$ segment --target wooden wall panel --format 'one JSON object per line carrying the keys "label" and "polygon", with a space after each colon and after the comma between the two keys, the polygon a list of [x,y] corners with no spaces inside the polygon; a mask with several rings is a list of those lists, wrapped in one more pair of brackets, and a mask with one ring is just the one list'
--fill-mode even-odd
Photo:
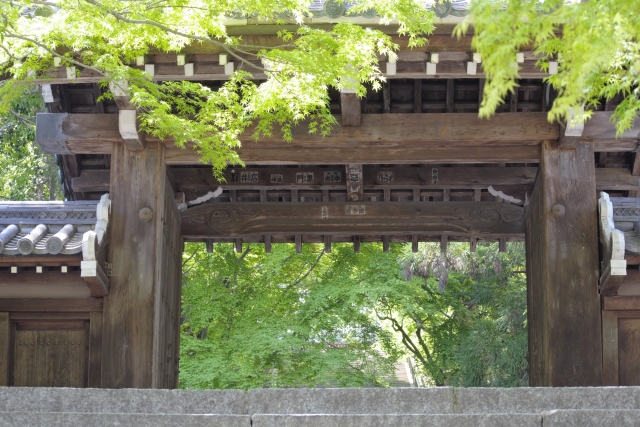
{"label": "wooden wall panel", "polygon": [[9,386],[9,380],[10,338],[10,332],[9,313],[5,312],[0,312],[0,386]]}
{"label": "wooden wall panel", "polygon": [[87,339],[85,329],[81,330],[16,330],[15,335],[15,340],[13,386],[40,387],[86,387],[86,361]]}
{"label": "wooden wall panel", "polygon": [[640,385],[640,318],[620,318],[618,321],[618,352],[619,374],[619,386],[635,386]]}
{"label": "wooden wall panel", "polygon": [[602,348],[600,299],[598,293],[598,249],[595,174],[593,145],[581,142],[574,150],[559,150],[553,142],[545,141],[542,145],[542,160],[534,194],[527,210],[527,224],[526,228],[530,342],[531,386],[597,386],[602,384],[602,352],[593,350]]}
{"label": "wooden wall panel", "polygon": [[87,386],[91,388],[101,388],[101,367],[102,345],[102,313],[90,313],[89,329],[89,344]]}
{"label": "wooden wall panel", "polygon": [[603,386],[618,386],[619,384],[618,346],[618,320],[617,313],[613,311],[602,311],[602,317],[603,327],[602,331],[603,335]]}

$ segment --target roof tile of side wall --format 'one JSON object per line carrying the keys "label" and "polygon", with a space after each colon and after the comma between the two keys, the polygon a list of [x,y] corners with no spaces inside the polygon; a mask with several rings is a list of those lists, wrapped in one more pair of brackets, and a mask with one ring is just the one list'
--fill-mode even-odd
{"label": "roof tile of side wall", "polygon": [[[95,228],[97,217],[96,213],[97,201],[83,201],[81,202],[6,202],[0,203],[0,255],[10,256],[19,255],[55,255],[59,254],[68,255],[81,253],[83,234]],[[30,235],[32,244],[25,242],[25,237]]]}

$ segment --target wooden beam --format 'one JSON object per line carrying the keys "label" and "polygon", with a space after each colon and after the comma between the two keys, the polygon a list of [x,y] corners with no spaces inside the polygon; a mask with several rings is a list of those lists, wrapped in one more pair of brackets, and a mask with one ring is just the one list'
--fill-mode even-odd
{"label": "wooden beam", "polygon": [[640,190],[640,176],[634,176],[628,169],[616,168],[598,168],[596,171],[596,190],[599,191],[629,190],[630,191],[634,190],[636,191]]}
{"label": "wooden beam", "polygon": [[[350,148],[350,143],[334,143],[329,138],[326,143],[311,147],[296,144],[272,146],[260,143],[238,149],[240,156],[246,164],[260,165],[297,164],[346,164],[351,163],[374,164],[408,164],[423,163],[428,164],[461,163],[538,163],[540,158],[540,145],[472,146],[452,144],[448,146],[437,146],[421,145],[405,142],[396,144],[392,147],[379,146],[353,141],[354,148]],[[166,159],[168,165],[197,165],[200,161],[195,151],[189,149],[185,150],[170,148],[167,152]]]}
{"label": "wooden beam", "polygon": [[356,235],[427,234],[438,234],[447,233],[453,236],[494,238],[505,237],[521,237],[524,230],[523,208],[516,205],[491,202],[437,202],[425,203],[403,202],[384,203],[322,202],[288,203],[267,202],[244,202],[240,203],[219,203],[202,205],[191,208],[183,213],[182,234],[185,238],[237,238],[259,234],[316,235],[345,234]]}
{"label": "wooden beam", "polygon": [[331,236],[329,235],[324,235],[324,249],[326,253],[331,253]]}
{"label": "wooden beam", "polygon": [[82,257],[81,255],[60,255],[56,256],[48,255],[31,255],[27,257],[20,255],[14,256],[4,256],[0,257],[0,267],[11,267],[9,266],[26,267],[42,266],[45,267],[55,267],[60,266],[79,267],[81,263]]}
{"label": "wooden beam", "polygon": [[0,312],[45,312],[49,313],[54,312],[101,312],[103,308],[103,298],[0,298]]}
{"label": "wooden beam", "polygon": [[138,115],[136,110],[119,110],[119,131],[124,142],[131,151],[141,151],[145,149],[145,137],[144,133],[140,131],[139,124]]}
{"label": "wooden beam", "polygon": [[[86,282],[87,286],[91,292],[91,296],[96,297],[103,297],[109,294],[110,281],[107,275],[103,270],[99,262],[95,261],[83,261],[82,279]],[[86,263],[92,263],[91,267],[87,268],[85,267]]]}
{"label": "wooden beam", "polygon": [[143,151],[131,151],[123,143],[115,145],[112,157],[111,184],[112,203],[111,210],[109,256],[112,266],[109,295],[104,298],[102,353],[101,364],[102,388],[157,388],[170,387],[172,383],[169,373],[173,372],[173,349],[168,348],[177,330],[179,319],[178,301],[181,278],[181,263],[182,241],[180,234],[180,216],[175,203],[175,192],[167,179],[163,144],[147,142],[147,149]]}
{"label": "wooden beam", "polygon": [[[290,144],[284,144],[278,132],[256,144],[248,133],[240,137],[244,147],[238,151],[245,162],[258,164],[281,163],[349,163],[353,159],[362,159],[362,163],[456,162],[537,162],[539,158],[539,142],[543,139],[558,139],[558,126],[547,123],[545,114],[535,113],[501,113],[488,120],[480,120],[475,113],[446,114],[408,114],[362,115],[362,125],[358,127],[335,127],[328,137],[308,134],[306,126],[297,126],[292,130],[294,141]],[[118,117],[110,114],[98,115],[40,113],[37,117],[37,139],[48,154],[110,154],[113,143],[123,141],[118,128]],[[195,150],[174,148],[172,140],[166,140],[166,161],[171,164],[198,164],[199,160]],[[502,146],[500,149],[479,149],[488,146]],[[147,141],[151,143],[158,140],[147,135]]]}
{"label": "wooden beam", "polygon": [[300,235],[295,235],[295,241],[296,253],[301,253],[302,251],[302,236]]}
{"label": "wooden beam", "polygon": [[560,150],[554,142],[544,142],[540,172],[526,214],[526,232],[530,382],[530,386],[602,386],[602,343],[600,309],[600,297],[598,293],[598,244],[594,157],[592,144],[579,143],[574,150]]}
{"label": "wooden beam", "polygon": [[267,253],[271,253],[272,251],[271,240],[271,236],[269,235],[265,235],[264,238],[265,252]]}
{"label": "wooden beam", "polygon": [[[631,175],[634,177],[640,177],[640,157],[637,152],[633,154],[634,158],[634,161],[631,170]],[[640,188],[636,189],[634,189],[630,190],[629,195],[629,197],[638,197],[640,194]]]}
{"label": "wooden beam", "polygon": [[[287,189],[293,187],[303,190],[346,189],[346,171],[340,167],[333,168],[310,166],[297,168],[279,167],[258,168],[249,166],[244,169],[228,169],[224,171],[225,182],[215,179],[209,167],[186,167],[174,166],[169,171],[177,191],[208,191],[219,186],[228,189],[260,190],[265,189]],[[385,167],[370,165],[362,165],[364,189],[388,188],[399,189],[405,188],[454,189],[486,189],[489,185],[498,186],[533,186],[538,168],[532,167],[436,167],[438,173],[434,175],[434,167],[429,166]],[[617,169],[606,169],[603,176],[607,186],[628,186],[635,182],[638,187],[640,180],[631,177],[627,170]],[[93,183],[93,179],[85,181],[82,174],[77,183]],[[90,184],[80,188],[95,190]],[[239,179],[250,175],[253,179]],[[104,172],[103,180],[108,177]]]}
{"label": "wooden beam", "polygon": [[413,112],[416,113],[422,113],[422,80],[420,79],[415,79],[414,82],[414,107]]}
{"label": "wooden beam", "polygon": [[603,299],[603,310],[607,311],[626,310],[640,310],[640,296],[604,296]]}
{"label": "wooden beam", "polygon": [[71,179],[71,189],[75,192],[109,192],[110,185],[110,170],[106,169],[100,169],[96,170],[82,170],[79,176]]}
{"label": "wooden beam", "polygon": [[582,128],[576,129],[568,127],[566,123],[560,123],[560,132],[559,147],[562,149],[574,149],[579,142],[582,138]]}
{"label": "wooden beam", "polygon": [[447,79],[446,82],[446,112],[449,113],[454,113],[454,80],[452,79]]}
{"label": "wooden beam", "polygon": [[[362,127],[347,128],[339,126],[333,128],[329,138],[316,134],[311,136],[305,123],[292,128],[292,138],[299,143],[308,145],[355,141],[385,143],[409,142],[439,145],[460,142],[472,145],[515,144],[525,142],[534,143],[547,139],[557,139],[559,135],[558,125],[548,123],[544,113],[498,113],[489,120],[479,119],[476,113],[446,113],[442,114],[389,114],[385,115],[373,114],[362,114]],[[37,133],[37,141],[57,140],[62,141],[69,150],[86,148],[83,144],[92,143],[121,142],[122,138],[118,129],[118,116],[110,114],[100,115],[56,113],[38,113],[37,120],[41,130]],[[261,139],[263,143],[282,143],[281,135],[276,131],[273,136]],[[239,138],[244,143],[253,143],[253,128]],[[150,137],[149,141],[158,141]]]}
{"label": "wooden beam", "polygon": [[357,94],[353,93],[341,93],[341,102],[342,126],[347,127],[360,126],[361,122],[361,101]]}

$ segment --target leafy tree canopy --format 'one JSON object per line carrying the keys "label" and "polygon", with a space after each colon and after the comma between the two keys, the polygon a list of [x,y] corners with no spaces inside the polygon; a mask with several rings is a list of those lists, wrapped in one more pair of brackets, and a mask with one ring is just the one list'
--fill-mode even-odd
{"label": "leafy tree canopy", "polygon": [[621,93],[625,98],[615,111],[618,132],[631,127],[640,107],[640,16],[637,12],[640,8],[639,0],[592,0],[586,1],[568,0],[472,0],[469,19],[455,30],[459,36],[473,27],[474,35],[471,47],[482,55],[483,68],[487,76],[480,116],[489,117],[508,93],[512,92],[516,86],[515,79],[519,77],[515,53],[532,49],[542,57],[537,63],[545,70],[549,68],[549,61],[558,61],[558,73],[550,76],[548,81],[558,91],[559,95],[549,113],[549,120],[561,120],[569,117],[569,108],[578,111],[583,107],[587,110],[583,115],[578,114],[576,120],[582,120],[589,117],[588,108],[601,102],[603,98],[609,100]]}
{"label": "leafy tree canopy", "polygon": [[[163,138],[171,136],[180,147],[192,141],[204,162],[212,164],[216,175],[229,163],[242,164],[235,150],[240,145],[238,135],[250,129],[256,138],[281,130],[284,140],[291,141],[291,127],[302,121],[309,122],[309,131],[327,134],[336,121],[329,112],[327,88],[353,88],[362,97],[367,83],[377,89],[383,79],[377,61],[379,55],[393,56],[397,46],[382,32],[343,21],[328,30],[305,25],[305,17],[309,15],[310,0],[43,0],[0,1],[0,67],[3,74],[16,76],[0,90],[3,106],[15,98],[16,81],[34,79],[52,67],[54,58],[62,58],[64,65],[86,68],[104,76],[103,84],[122,88],[142,113],[142,126],[147,132]],[[640,17],[638,0],[603,0],[582,2],[561,0],[471,0],[469,18],[454,31],[459,36],[473,29],[473,49],[481,54],[487,80],[480,115],[487,118],[515,87],[518,74],[516,52],[533,49],[542,56],[538,64],[545,70],[551,61],[559,61],[558,73],[548,79],[559,94],[549,113],[549,120],[567,119],[571,111],[587,110],[576,119],[588,118],[590,106],[621,93],[625,98],[615,111],[619,132],[631,126],[640,106],[638,94]],[[228,82],[217,90],[192,82],[151,83],[145,73],[131,66],[136,57],[155,51],[176,53],[193,44],[207,45],[212,52],[226,53],[240,66]],[[397,24],[400,33],[410,37],[409,45],[419,50],[433,30],[434,15],[421,0],[356,0],[350,12],[376,10],[384,22]],[[279,33],[281,46],[247,45],[240,36],[229,35],[224,20],[237,14],[281,24],[293,21],[300,25],[294,33],[283,28]],[[266,73],[267,80],[260,83],[250,79],[250,73]],[[262,59],[261,66],[247,59]]]}
{"label": "leafy tree canopy", "polygon": [[[270,134],[277,124],[286,140],[291,140],[290,127],[303,120],[310,120],[309,131],[326,134],[335,122],[329,111],[327,91],[329,87],[355,89],[359,95],[365,94],[364,81],[378,87],[382,77],[377,64],[377,55],[393,55],[396,48],[389,36],[379,31],[348,23],[339,23],[328,31],[304,26],[304,18],[309,15],[310,0],[172,0],[162,1],[80,0],[41,1],[19,0],[0,3],[3,19],[0,23],[2,71],[22,80],[34,78],[51,68],[55,57],[62,58],[65,65],[87,68],[104,76],[104,86],[112,83],[129,93],[132,102],[143,112],[142,123],[144,129],[157,136],[174,138],[177,145],[194,142],[204,162],[212,164],[217,174],[229,163],[242,163],[233,149],[239,146],[238,135],[254,123],[256,137]],[[217,92],[197,83],[176,82],[153,85],[144,72],[130,66],[136,57],[154,51],[179,52],[186,46],[197,43],[209,45],[213,49],[227,54],[242,66]],[[399,32],[408,36],[415,47],[424,44],[422,36],[432,31],[433,13],[417,0],[359,0],[349,9],[352,13],[375,9],[384,21],[399,22]],[[300,25],[297,32],[279,31],[283,45],[275,47],[246,46],[241,37],[229,36],[224,20],[237,13],[283,23],[282,16],[288,16]],[[268,80],[260,85],[248,79],[250,72],[266,72]],[[262,59],[263,67],[252,64],[247,58]],[[4,87],[5,96],[16,84],[12,82]]]}

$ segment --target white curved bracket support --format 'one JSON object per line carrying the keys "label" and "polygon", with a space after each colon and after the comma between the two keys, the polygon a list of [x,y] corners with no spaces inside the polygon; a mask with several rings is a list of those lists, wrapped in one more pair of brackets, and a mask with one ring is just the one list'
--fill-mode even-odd
{"label": "white curved bracket support", "polygon": [[111,204],[108,193],[102,196],[96,208],[96,216],[97,220],[95,229],[87,232],[83,234],[82,247],[83,260],[81,262],[81,276],[91,291],[92,296],[106,296],[109,291],[109,280],[102,267],[100,260],[104,261],[104,254],[100,253],[107,230]]}
{"label": "white curved bracket support", "polygon": [[615,225],[613,219],[613,206],[608,194],[602,191],[598,202],[599,212],[600,239],[603,249],[600,277],[600,292],[604,295],[615,295],[618,288],[627,274],[625,255],[625,234],[620,230],[615,229]]}

